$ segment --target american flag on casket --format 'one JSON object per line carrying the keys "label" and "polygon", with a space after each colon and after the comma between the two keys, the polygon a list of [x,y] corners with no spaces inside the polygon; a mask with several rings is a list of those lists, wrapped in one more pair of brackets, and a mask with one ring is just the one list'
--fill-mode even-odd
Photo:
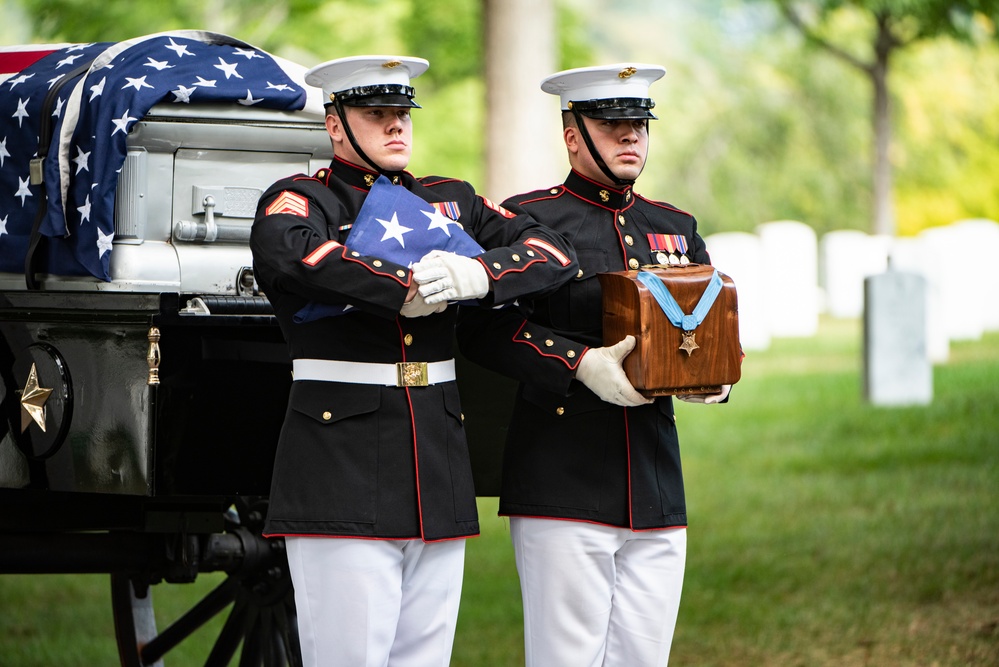
{"label": "american flag on casket", "polygon": [[[47,199],[47,210],[39,232],[48,239],[38,268],[54,275],[88,275],[110,281],[109,265],[114,229],[114,205],[118,176],[126,155],[126,139],[131,128],[156,104],[222,103],[257,106],[281,110],[304,109],[307,94],[288,67],[289,63],[229,36],[201,31],[177,31],[141,37],[123,42],[45,46],[0,47],[0,272],[23,272],[32,226],[43,197]],[[44,99],[61,84],[51,106],[52,140],[42,167],[43,183],[35,183],[30,175],[31,162],[37,155]],[[64,80],[68,73],[92,60],[89,68],[72,80]]]}

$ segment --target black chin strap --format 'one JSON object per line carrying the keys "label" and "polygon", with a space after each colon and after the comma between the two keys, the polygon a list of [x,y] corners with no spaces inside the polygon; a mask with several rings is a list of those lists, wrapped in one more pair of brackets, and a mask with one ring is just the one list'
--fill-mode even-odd
{"label": "black chin strap", "polygon": [[635,179],[628,180],[617,177],[610,169],[594,145],[583,119],[582,115],[576,108],[571,109],[584,142],[588,149],[596,164],[607,177],[618,186],[634,185]]}
{"label": "black chin strap", "polygon": [[344,107],[339,99],[335,97],[333,104],[350,143],[357,155],[364,160],[367,164],[371,166],[379,173],[385,176],[394,182],[400,175],[402,171],[388,171],[383,169],[365,154],[356,140],[354,135],[348,123]]}

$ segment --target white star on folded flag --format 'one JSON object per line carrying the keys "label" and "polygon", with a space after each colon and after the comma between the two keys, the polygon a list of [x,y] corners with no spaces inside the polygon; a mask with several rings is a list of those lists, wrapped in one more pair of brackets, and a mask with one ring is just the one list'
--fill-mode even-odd
{"label": "white star on folded flag", "polygon": [[405,242],[403,238],[404,234],[412,231],[412,228],[406,227],[400,224],[398,220],[398,212],[393,212],[391,219],[387,220],[375,218],[384,228],[384,233],[381,239],[382,242],[392,239],[396,239],[401,247],[405,249]]}
{"label": "white star on folded flag", "polygon": [[450,219],[441,213],[438,209],[435,208],[431,211],[420,211],[431,220],[428,230],[439,229],[445,233],[448,237],[452,236],[448,225],[454,224],[460,226],[456,221]]}

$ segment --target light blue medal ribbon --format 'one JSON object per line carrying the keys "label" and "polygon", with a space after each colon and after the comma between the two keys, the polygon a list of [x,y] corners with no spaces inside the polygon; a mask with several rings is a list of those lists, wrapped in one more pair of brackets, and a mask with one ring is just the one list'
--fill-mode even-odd
{"label": "light blue medal ribbon", "polygon": [[654,272],[642,271],[637,274],[637,279],[647,287],[671,323],[684,332],[684,342],[681,346],[689,355],[697,346],[693,343],[693,335],[687,336],[702,322],[709,312],[723,286],[723,281],[717,270],[714,270],[707,286],[691,314],[685,314],[668,289]]}

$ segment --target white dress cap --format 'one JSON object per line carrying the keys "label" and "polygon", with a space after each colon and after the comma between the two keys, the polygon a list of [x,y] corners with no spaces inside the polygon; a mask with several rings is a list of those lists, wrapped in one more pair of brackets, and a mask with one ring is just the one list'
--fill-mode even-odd
{"label": "white dress cap", "polygon": [[569,110],[571,101],[581,101],[628,98],[649,99],[649,85],[664,76],[666,71],[664,67],[657,65],[634,63],[619,63],[609,65],[572,69],[559,72],[545,78],[541,83],[541,89],[547,93],[560,96],[561,110]]}
{"label": "white dress cap", "polygon": [[322,88],[325,100],[329,100],[331,94],[338,93],[360,87],[378,86],[409,87],[411,79],[418,77],[428,69],[429,63],[426,59],[400,56],[376,55],[368,55],[342,58],[328,61],[315,66],[306,72],[305,82],[310,85]]}

